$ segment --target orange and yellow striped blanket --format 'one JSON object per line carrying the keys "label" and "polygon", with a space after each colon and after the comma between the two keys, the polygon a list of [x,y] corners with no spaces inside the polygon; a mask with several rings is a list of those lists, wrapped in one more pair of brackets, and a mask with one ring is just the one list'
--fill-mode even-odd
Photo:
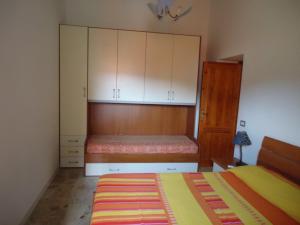
{"label": "orange and yellow striped blanket", "polygon": [[263,225],[272,224],[285,225],[300,224],[300,190],[298,186],[289,182],[280,176],[260,167],[252,166],[246,166],[219,173],[205,172],[201,173],[153,174],[111,174],[100,177],[94,199],[93,210],[91,221],[91,225],[185,225],[208,225],[215,224],[222,225],[259,224]]}

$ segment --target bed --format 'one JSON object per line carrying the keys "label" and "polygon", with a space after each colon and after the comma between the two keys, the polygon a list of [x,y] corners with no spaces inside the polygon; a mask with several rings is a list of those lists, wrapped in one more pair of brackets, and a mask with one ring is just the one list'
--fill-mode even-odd
{"label": "bed", "polygon": [[109,173],[125,173],[137,171],[144,172],[196,172],[198,168],[198,164],[200,156],[198,152],[198,146],[197,142],[184,135],[89,135],[86,142],[85,163],[86,175],[89,176],[101,175]]}
{"label": "bed", "polygon": [[235,224],[276,224],[281,225],[300,224],[300,148],[271,138],[265,137],[258,157],[257,166],[246,166],[234,168],[221,173],[205,172],[201,173],[139,174],[108,174],[100,177],[95,194],[91,221],[91,225],[114,224],[174,224],[178,225]]}
{"label": "bed", "polygon": [[187,153],[196,154],[198,151],[198,145],[186,136],[182,135],[90,135],[87,141],[87,153],[94,154],[159,154],[165,154],[173,153],[189,154]]}

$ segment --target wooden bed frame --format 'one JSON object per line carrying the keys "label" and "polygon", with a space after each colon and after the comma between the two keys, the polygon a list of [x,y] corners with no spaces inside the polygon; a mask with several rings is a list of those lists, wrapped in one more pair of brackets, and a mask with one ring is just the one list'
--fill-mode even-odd
{"label": "wooden bed frame", "polygon": [[264,167],[272,170],[279,173],[288,179],[300,185],[300,147],[295,146],[275,139],[269,137],[265,137],[262,144],[258,157],[257,161],[257,165],[260,165]]}
{"label": "wooden bed frame", "polygon": [[[188,137],[198,145],[198,142],[194,139],[195,117],[195,106],[158,105],[121,104],[99,103],[90,103],[88,105],[88,134],[91,135],[184,135]],[[85,163],[163,163],[167,162],[172,163],[199,163],[200,157],[199,153],[194,154],[192,153],[183,153],[139,154],[92,154],[87,152],[85,146]]]}

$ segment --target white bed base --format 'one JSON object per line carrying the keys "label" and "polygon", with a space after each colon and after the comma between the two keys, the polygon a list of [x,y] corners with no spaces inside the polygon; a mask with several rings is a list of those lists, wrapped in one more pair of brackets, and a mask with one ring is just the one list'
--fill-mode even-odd
{"label": "white bed base", "polygon": [[192,172],[197,172],[198,168],[198,163],[86,163],[85,166],[85,175],[88,176],[100,176],[105,174],[120,173],[169,173]]}

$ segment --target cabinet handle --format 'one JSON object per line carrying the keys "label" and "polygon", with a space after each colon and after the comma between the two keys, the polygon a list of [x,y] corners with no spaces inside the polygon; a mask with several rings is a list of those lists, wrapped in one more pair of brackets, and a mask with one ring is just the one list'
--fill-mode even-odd
{"label": "cabinet handle", "polygon": [[119,172],[121,170],[119,169],[109,169],[109,172]]}
{"label": "cabinet handle", "polygon": [[80,162],[76,161],[68,161],[68,163],[72,164],[76,164]]}
{"label": "cabinet handle", "polygon": [[176,99],[175,98],[175,93],[176,92],[172,91],[172,100]]}
{"label": "cabinet handle", "polygon": [[83,87],[83,97],[86,98],[87,96],[87,92],[86,94],[87,90],[86,87]]}
{"label": "cabinet handle", "polygon": [[116,89],[113,89],[113,98],[116,98]]}
{"label": "cabinet handle", "polygon": [[170,91],[168,91],[168,100],[170,100]]}
{"label": "cabinet handle", "polygon": [[174,168],[167,168],[167,171],[176,171],[178,169]]}
{"label": "cabinet handle", "polygon": [[120,98],[120,89],[118,89],[118,94],[117,98]]}

